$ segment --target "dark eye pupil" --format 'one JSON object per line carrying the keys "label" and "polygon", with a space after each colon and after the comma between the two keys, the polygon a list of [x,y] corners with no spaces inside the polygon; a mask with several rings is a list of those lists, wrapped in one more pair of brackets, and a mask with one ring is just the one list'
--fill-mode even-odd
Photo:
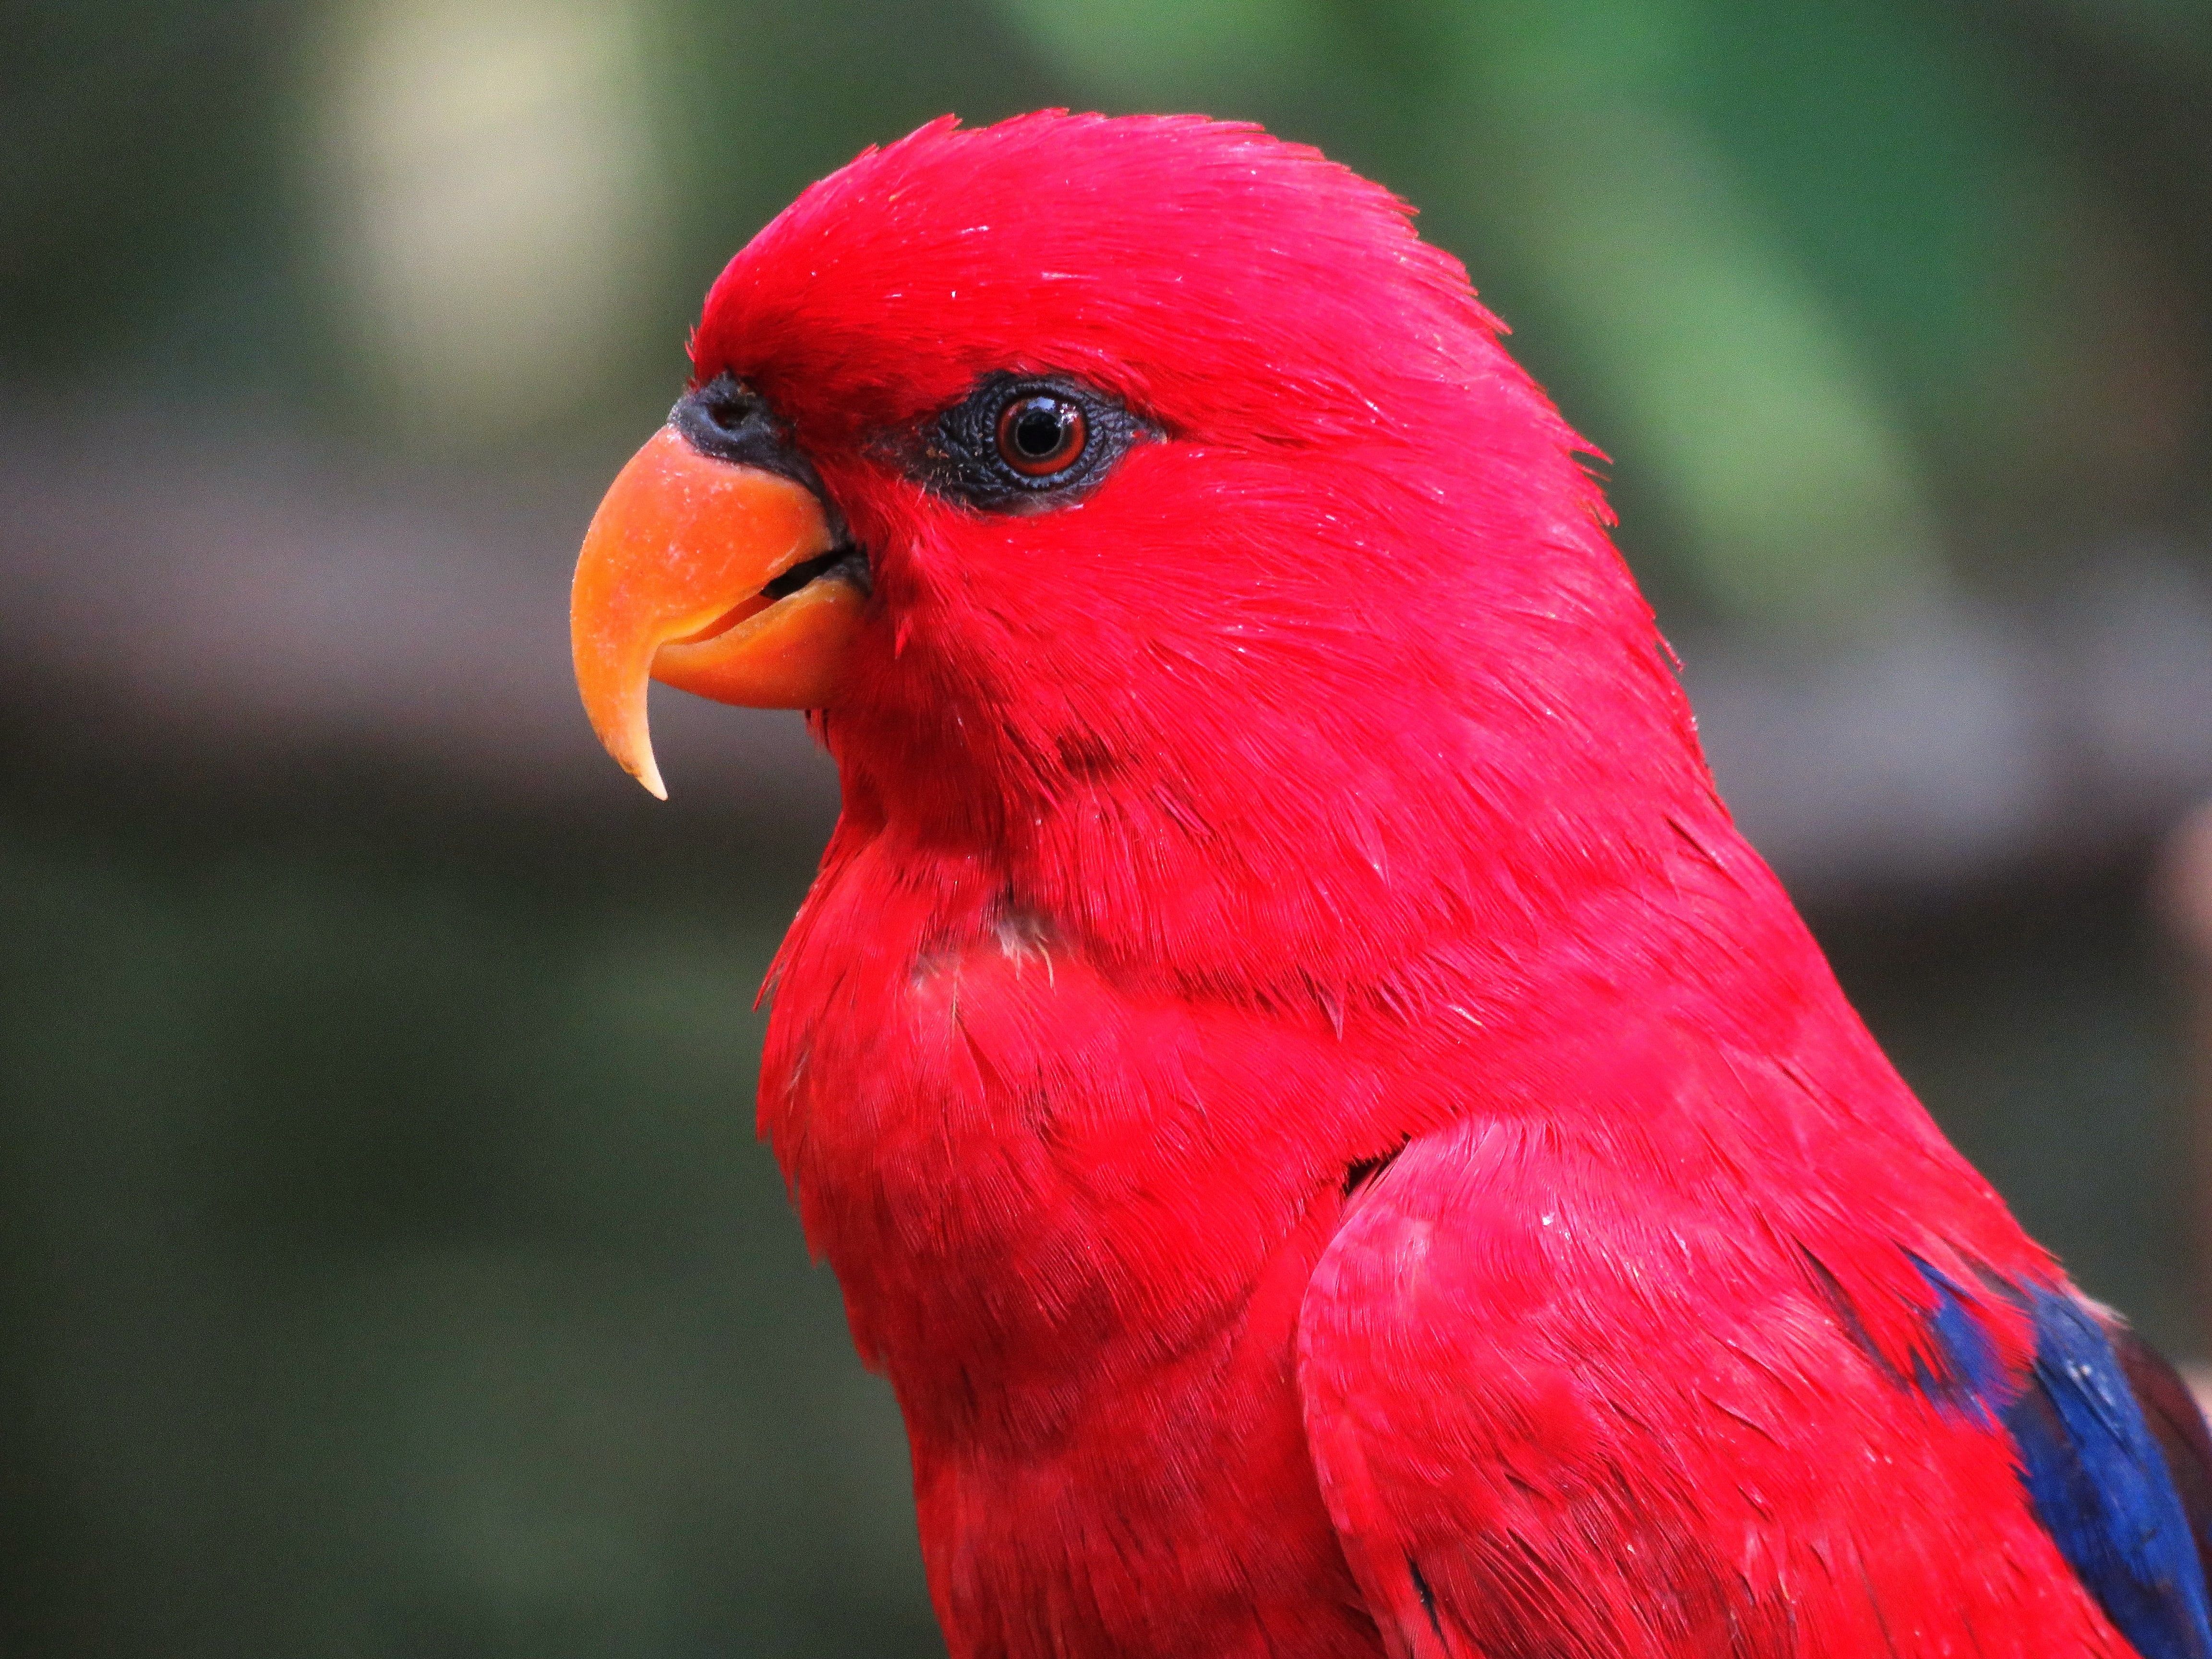
{"label": "dark eye pupil", "polygon": [[997,418],[995,443],[1000,460],[1016,473],[1039,483],[1071,477],[1085,452],[1090,431],[1082,405],[1069,398],[1044,392],[1032,392],[1010,400],[1001,406]]}
{"label": "dark eye pupil", "polygon": [[1020,412],[1013,424],[1012,436],[1016,448],[1025,457],[1033,459],[1048,459],[1059,450],[1065,439],[1067,423],[1058,404],[1039,400],[1030,404]]}

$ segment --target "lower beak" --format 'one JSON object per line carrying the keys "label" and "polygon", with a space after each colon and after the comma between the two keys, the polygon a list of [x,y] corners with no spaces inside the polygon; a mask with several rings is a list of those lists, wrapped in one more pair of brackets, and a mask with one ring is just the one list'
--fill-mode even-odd
{"label": "lower beak", "polygon": [[859,586],[829,568],[793,588],[778,581],[839,550],[822,501],[811,489],[778,473],[702,455],[672,427],[664,427],[640,449],[611,484],[586,535],[571,591],[572,645],[577,684],[593,728],[611,756],[658,798],[666,795],[649,743],[647,682],[653,678],[713,700],[752,707],[812,708],[832,705],[866,597]]}

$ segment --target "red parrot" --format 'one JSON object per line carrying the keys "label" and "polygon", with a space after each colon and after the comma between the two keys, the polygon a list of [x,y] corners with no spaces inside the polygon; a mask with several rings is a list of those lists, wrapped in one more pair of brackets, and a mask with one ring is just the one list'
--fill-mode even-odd
{"label": "red parrot", "polygon": [[1853,1012],[1780,886],[1730,823],[1651,613],[1613,546],[1588,447],[1506,352],[1458,262],[1418,240],[1403,204],[1316,152],[1240,125],[1043,112],[975,130],[940,120],[814,185],[734,258],[707,296],[684,398],[608,493],[580,556],[573,615],[579,683],[602,739],[653,791],[647,679],[743,704],[804,708],[840,768],[843,813],[775,965],[758,1111],[814,1250],[836,1270],[860,1354],[891,1380],[905,1418],[930,1590],[956,1659],[1661,1659],[1964,1655],[2212,1659],[2203,1556],[2212,1445],[2170,1369],[2070,1283],[1936,1128]]}

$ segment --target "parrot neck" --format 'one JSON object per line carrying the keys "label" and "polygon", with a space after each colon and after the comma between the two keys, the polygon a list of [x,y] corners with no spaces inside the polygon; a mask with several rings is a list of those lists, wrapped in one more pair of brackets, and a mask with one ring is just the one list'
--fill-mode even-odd
{"label": "parrot neck", "polygon": [[1361,747],[1255,745],[1269,763],[1253,767],[1248,752],[1188,754],[1164,739],[1137,765],[1019,765],[928,726],[896,730],[847,721],[824,730],[845,787],[841,841],[873,842],[918,884],[956,882],[963,896],[986,891],[1000,920],[1056,940],[1124,985],[1258,1005],[1318,1006],[1334,1020],[1359,1006],[1405,1009],[1442,996],[1480,1018],[1517,1022],[1528,1007],[1565,1005],[1565,987],[1598,974],[1620,988],[1645,975],[1696,974],[1711,982],[1827,980],[1826,968],[1771,874],[1734,830],[1688,734],[1636,747],[1639,768],[1626,776],[1495,770],[1470,787],[1462,775],[1437,775],[1438,736],[1412,723]]}

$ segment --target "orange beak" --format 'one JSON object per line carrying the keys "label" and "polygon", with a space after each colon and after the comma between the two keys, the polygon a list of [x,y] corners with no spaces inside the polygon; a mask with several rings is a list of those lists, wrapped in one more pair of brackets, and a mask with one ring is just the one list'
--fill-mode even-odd
{"label": "orange beak", "polygon": [[765,591],[800,566],[837,549],[823,501],[805,486],[774,472],[701,454],[673,427],[664,427],[624,465],[597,511],[583,543],[571,592],[572,644],[576,679],[592,726],[612,757],[658,798],[666,793],[650,747],[647,683],[653,678],[710,699],[756,708],[816,708],[833,704],[866,597],[855,583],[828,571],[781,595]]}

